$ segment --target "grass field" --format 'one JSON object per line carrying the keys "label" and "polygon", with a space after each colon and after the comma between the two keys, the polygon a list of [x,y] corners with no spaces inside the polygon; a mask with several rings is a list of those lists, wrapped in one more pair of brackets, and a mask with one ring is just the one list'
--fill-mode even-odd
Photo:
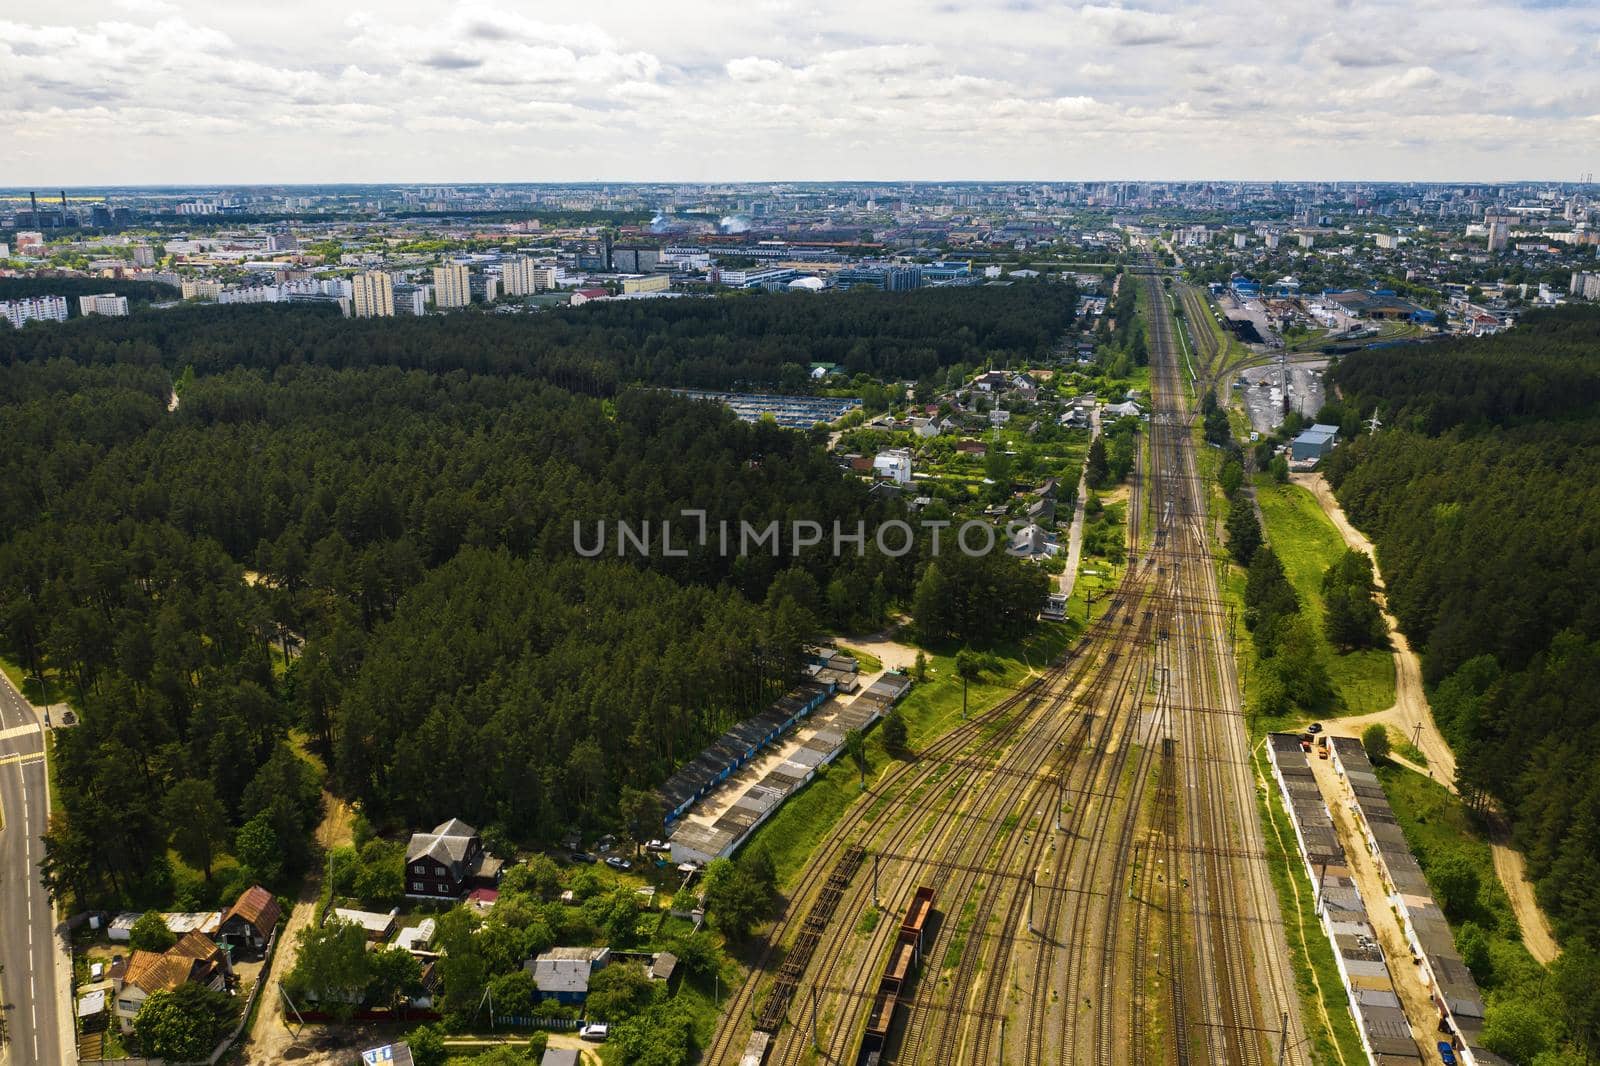
{"label": "grass field", "polygon": [[[851,804],[861,799],[860,779],[852,764],[843,760],[819,769],[815,778],[754,833],[745,847],[765,847],[772,857],[782,885],[790,887],[816,846]],[[993,649],[1001,669],[970,685],[968,694],[969,714],[977,714],[1002,699],[1055,659],[1081,630],[1081,621],[1041,624],[1025,642]],[[907,726],[909,748],[915,752],[960,723],[962,708],[962,685],[954,670],[954,649],[928,653],[928,680],[914,685],[898,710]],[[880,729],[875,728],[868,735],[869,783],[898,761],[883,745]]]}
{"label": "grass field", "polygon": [[[1460,852],[1472,867],[1481,871],[1476,904],[1465,918],[1484,930],[1488,945],[1488,966],[1474,967],[1474,975],[1491,1006],[1512,999],[1542,1000],[1547,973],[1522,944],[1520,927],[1504,888],[1494,873],[1492,852],[1481,827],[1461,800],[1438,783],[1405,768],[1389,764],[1376,767],[1408,844],[1431,882],[1434,867],[1446,856]],[[1462,925],[1452,918],[1451,927],[1460,946]]]}
{"label": "grass field", "polygon": [[[1347,550],[1342,540],[1309,491],[1297,485],[1280,485],[1264,474],[1255,477],[1255,487],[1267,537],[1320,635],[1324,610],[1321,586],[1323,573]],[[1373,649],[1341,654],[1324,644],[1324,657],[1335,694],[1335,714],[1363,714],[1385,709],[1395,702],[1395,679],[1393,657],[1389,650]]]}

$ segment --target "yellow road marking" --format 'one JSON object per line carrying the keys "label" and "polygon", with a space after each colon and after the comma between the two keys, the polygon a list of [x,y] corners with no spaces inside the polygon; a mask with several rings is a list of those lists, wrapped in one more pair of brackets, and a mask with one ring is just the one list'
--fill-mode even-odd
{"label": "yellow road marking", "polygon": [[0,757],[0,765],[5,765],[13,763],[26,763],[43,760],[45,756],[43,752],[36,752],[34,753],[15,754],[8,756]]}

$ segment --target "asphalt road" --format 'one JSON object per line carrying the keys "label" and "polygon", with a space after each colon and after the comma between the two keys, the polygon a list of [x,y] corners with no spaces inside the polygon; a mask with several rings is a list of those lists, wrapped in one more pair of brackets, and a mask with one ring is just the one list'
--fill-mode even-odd
{"label": "asphalt road", "polygon": [[48,825],[48,794],[43,736],[39,717],[4,675],[0,673],[0,811],[5,821],[0,833],[0,999],[5,1012],[8,1039],[0,1059],[10,1066],[58,1066],[76,1061],[70,1006],[70,990],[58,984],[68,964],[58,941],[52,904],[39,879],[38,864],[43,854],[42,836]]}

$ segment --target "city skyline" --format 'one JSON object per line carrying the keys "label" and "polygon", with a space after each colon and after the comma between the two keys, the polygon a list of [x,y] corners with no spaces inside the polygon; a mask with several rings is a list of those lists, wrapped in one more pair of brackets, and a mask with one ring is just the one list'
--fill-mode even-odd
{"label": "city skyline", "polygon": [[0,22],[0,111],[17,132],[4,181],[45,186],[283,183],[1121,180],[1572,181],[1595,169],[1600,113],[1600,15],[1561,3],[1385,4],[1287,4],[1268,12],[1245,4],[1051,5],[1020,2],[939,6],[768,3],[742,18],[711,8],[620,3],[583,11],[581,20],[542,20],[483,4],[393,4],[380,13],[356,9],[324,25],[322,10],[300,2],[261,12],[154,0],[67,1],[49,13]]}

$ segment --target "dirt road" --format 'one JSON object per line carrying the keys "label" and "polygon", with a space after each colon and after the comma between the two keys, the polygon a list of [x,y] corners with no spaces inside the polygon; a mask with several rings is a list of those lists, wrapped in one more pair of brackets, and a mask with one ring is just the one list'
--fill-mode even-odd
{"label": "dirt road", "polygon": [[[278,989],[282,977],[294,968],[298,933],[312,923],[325,869],[321,861],[313,863],[281,934],[273,965],[263,988],[261,1002],[243,1050],[250,1066],[271,1066],[292,1060],[310,1066],[341,1066],[349,1060],[355,1031],[346,1037],[327,1033],[318,1025],[304,1028],[304,1040],[297,1041],[284,1020],[285,1006]],[[323,791],[324,816],[315,833],[316,842],[321,853],[352,842],[353,811],[347,803]]]}
{"label": "dirt road", "polygon": [[[1330,487],[1320,473],[1293,473],[1290,480],[1310,491],[1347,544],[1373,558],[1379,602],[1394,650],[1396,677],[1396,703],[1388,709],[1368,715],[1339,719],[1326,723],[1329,734],[1357,737],[1368,724],[1383,723],[1419,746],[1429,765],[1424,769],[1396,759],[1413,769],[1421,769],[1452,791],[1456,792],[1456,758],[1433,718],[1421,680],[1419,660],[1387,608],[1383,580],[1371,541],[1349,522]],[[1521,852],[1510,844],[1509,826],[1498,812],[1491,812],[1489,837],[1496,873],[1508,895],[1522,930],[1524,944],[1537,961],[1548,965],[1560,952],[1547,917],[1538,905]]]}

